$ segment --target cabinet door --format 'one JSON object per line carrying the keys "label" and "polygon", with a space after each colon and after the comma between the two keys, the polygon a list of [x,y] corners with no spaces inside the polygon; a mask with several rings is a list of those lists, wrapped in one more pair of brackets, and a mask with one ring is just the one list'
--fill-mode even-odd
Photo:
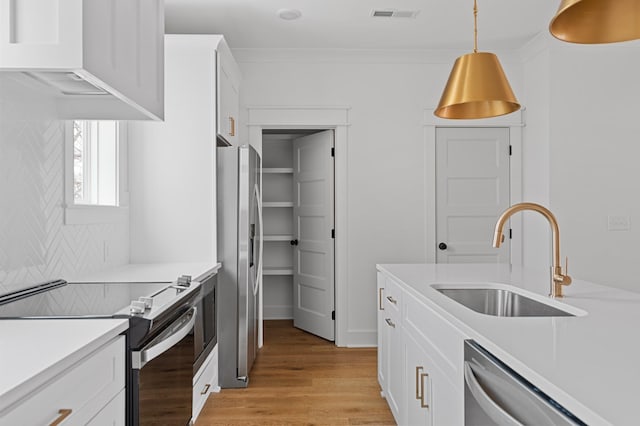
{"label": "cabinet door", "polygon": [[385,276],[378,271],[377,276],[378,301],[377,306],[377,327],[378,333],[377,337],[378,373],[378,381],[381,387],[383,394],[386,394],[387,383],[386,379],[387,375],[386,369],[388,364],[387,357],[387,353],[389,349],[388,342],[388,328],[385,322],[385,313],[383,305],[383,301],[385,286]]}
{"label": "cabinet door", "polygon": [[222,55],[218,55],[218,124],[217,129],[218,135],[231,145],[238,146],[238,128],[239,124],[238,120],[239,106],[239,90],[234,84],[233,80],[225,63],[225,57]]}
{"label": "cabinet door", "polygon": [[456,388],[429,355],[416,337],[410,332],[404,332],[405,369],[405,373],[407,425],[462,426],[464,413],[463,396]]}
{"label": "cabinet door", "polygon": [[402,329],[399,319],[392,315],[386,315],[384,320],[388,333],[385,357],[387,361],[387,375],[386,379],[387,385],[386,396],[387,402],[398,424],[405,424],[403,416],[404,412],[403,406],[404,384],[404,358],[402,340]]}
{"label": "cabinet door", "polygon": [[407,424],[412,425],[432,425],[432,413],[431,408],[433,387],[432,386],[432,364],[428,362],[428,358],[422,349],[410,334],[405,333],[404,345],[405,361],[406,400],[407,420]]}

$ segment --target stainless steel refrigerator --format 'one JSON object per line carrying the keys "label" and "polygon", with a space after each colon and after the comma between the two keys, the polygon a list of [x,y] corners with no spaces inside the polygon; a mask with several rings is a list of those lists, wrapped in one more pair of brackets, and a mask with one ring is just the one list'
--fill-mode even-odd
{"label": "stainless steel refrigerator", "polygon": [[217,227],[218,257],[223,266],[219,272],[217,309],[218,323],[219,383],[222,388],[246,387],[248,383],[248,376],[256,356],[258,347],[258,293],[260,286],[262,263],[262,225],[261,192],[261,158],[254,148],[248,145],[237,147],[222,147],[217,149]]}

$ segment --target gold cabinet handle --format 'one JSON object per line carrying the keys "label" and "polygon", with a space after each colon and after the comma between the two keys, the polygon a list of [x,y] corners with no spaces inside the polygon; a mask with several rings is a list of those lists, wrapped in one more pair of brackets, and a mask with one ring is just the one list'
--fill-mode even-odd
{"label": "gold cabinet handle", "polygon": [[235,136],[235,120],[234,118],[230,116],[229,118],[230,122],[230,128],[229,135],[231,136]]}
{"label": "gold cabinet handle", "polygon": [[423,367],[421,366],[416,366],[415,379],[416,399],[419,400],[423,397],[421,395],[420,382],[420,373],[423,369]]}
{"label": "gold cabinet handle", "polygon": [[393,328],[397,327],[396,326],[391,320],[390,318],[386,318],[385,320],[388,325]]}
{"label": "gold cabinet handle", "polygon": [[204,395],[209,391],[211,385],[210,384],[206,384],[206,385],[203,390],[203,391],[199,394]]}
{"label": "gold cabinet handle", "polygon": [[388,301],[394,304],[397,304],[397,300],[395,299],[391,296],[388,296],[386,297]]}
{"label": "gold cabinet handle", "polygon": [[72,414],[72,409],[60,409],[58,412],[58,417],[49,425],[52,426],[57,426],[61,424],[64,420]]}
{"label": "gold cabinet handle", "polygon": [[420,396],[421,408],[429,408],[429,406],[425,401],[425,377],[429,377],[428,373],[421,373],[420,376],[420,388],[421,392]]}
{"label": "gold cabinet handle", "polygon": [[384,288],[379,288],[379,310],[384,310],[382,298],[383,298],[383,294]]}

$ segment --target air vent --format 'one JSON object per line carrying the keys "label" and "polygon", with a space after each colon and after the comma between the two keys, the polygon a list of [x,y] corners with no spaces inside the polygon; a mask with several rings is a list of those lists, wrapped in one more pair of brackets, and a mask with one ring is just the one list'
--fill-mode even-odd
{"label": "air vent", "polygon": [[88,82],[78,75],[72,72],[25,72],[26,75],[39,81],[47,85],[56,88],[62,95],[103,95],[108,93],[106,91]]}
{"label": "air vent", "polygon": [[387,9],[385,10],[373,10],[371,15],[372,17],[389,18],[415,18],[420,11],[396,10]]}

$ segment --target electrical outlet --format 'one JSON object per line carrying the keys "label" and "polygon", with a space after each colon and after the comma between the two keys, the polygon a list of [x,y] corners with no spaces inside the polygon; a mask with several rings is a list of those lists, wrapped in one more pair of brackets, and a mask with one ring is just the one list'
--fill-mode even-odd
{"label": "electrical outlet", "polygon": [[630,216],[617,216],[610,215],[608,218],[608,231],[625,231],[630,229]]}

